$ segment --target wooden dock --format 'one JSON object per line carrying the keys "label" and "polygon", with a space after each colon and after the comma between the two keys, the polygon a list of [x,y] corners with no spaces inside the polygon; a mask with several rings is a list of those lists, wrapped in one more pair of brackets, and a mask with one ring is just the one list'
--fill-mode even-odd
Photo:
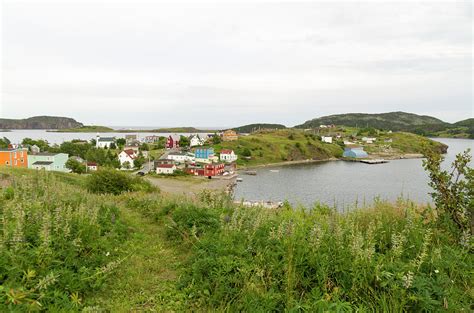
{"label": "wooden dock", "polygon": [[359,162],[367,164],[379,164],[388,163],[388,161],[383,159],[363,159],[359,160]]}

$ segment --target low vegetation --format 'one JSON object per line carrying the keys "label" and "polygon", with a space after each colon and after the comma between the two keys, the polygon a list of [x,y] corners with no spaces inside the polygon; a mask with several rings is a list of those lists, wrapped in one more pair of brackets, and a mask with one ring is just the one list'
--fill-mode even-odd
{"label": "low vegetation", "polygon": [[[166,196],[147,188],[148,184],[117,171],[99,172],[88,177],[72,174],[0,168],[0,311],[248,311],[252,312],[269,311],[471,311],[473,302],[472,275],[473,253],[472,224],[473,177],[468,154],[459,156],[454,166],[453,176],[440,169],[438,156],[429,155],[425,165],[432,179],[434,206],[421,206],[402,199],[395,203],[376,201],[373,206],[342,213],[323,205],[315,205],[312,209],[290,207],[289,203],[279,210],[235,206],[225,194],[203,192],[196,198]],[[283,140],[299,141],[304,134],[289,134],[294,136]],[[95,189],[99,183],[108,187]]]}
{"label": "low vegetation", "polygon": [[309,160],[322,160],[342,156],[343,149],[338,144],[328,144],[322,143],[316,135],[297,130],[284,129],[286,130],[264,131],[260,131],[247,136],[240,136],[237,141],[222,142],[214,146],[217,152],[223,149],[232,149],[239,157],[237,164],[248,166],[282,162],[286,161]]}
{"label": "low vegetation", "polygon": [[93,125],[86,125],[88,126],[83,126],[75,128],[69,128],[56,130],[53,132],[63,132],[82,133],[95,133],[100,132],[104,133],[105,132],[114,132],[115,130],[109,127]]}

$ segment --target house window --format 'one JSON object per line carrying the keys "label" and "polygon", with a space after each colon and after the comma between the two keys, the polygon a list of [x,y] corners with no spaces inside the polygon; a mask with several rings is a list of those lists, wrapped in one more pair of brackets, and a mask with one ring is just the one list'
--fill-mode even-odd
{"label": "house window", "polygon": [[9,161],[6,161],[5,164],[8,165],[10,164]]}
{"label": "house window", "polygon": [[24,159],[23,158],[19,161],[22,163],[24,163]]}

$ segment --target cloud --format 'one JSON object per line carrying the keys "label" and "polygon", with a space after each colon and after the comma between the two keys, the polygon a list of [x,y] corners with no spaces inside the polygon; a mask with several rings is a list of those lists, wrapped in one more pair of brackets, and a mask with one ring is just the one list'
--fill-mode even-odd
{"label": "cloud", "polygon": [[401,110],[432,115],[452,121],[472,116],[472,6],[467,2],[423,3],[386,3],[368,2],[276,4],[272,3],[214,4],[169,4],[150,2],[65,2],[43,3],[6,1],[3,8],[2,65],[3,81],[0,115],[11,117],[22,117],[38,114],[71,115],[86,123],[133,125],[179,125],[228,126],[251,122],[278,122],[290,125],[321,115],[357,111],[374,112]]}

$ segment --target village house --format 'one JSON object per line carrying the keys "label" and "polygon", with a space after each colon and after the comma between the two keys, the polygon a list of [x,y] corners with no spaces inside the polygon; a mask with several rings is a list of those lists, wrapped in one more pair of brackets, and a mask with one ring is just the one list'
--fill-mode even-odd
{"label": "village house", "polygon": [[180,163],[189,162],[194,162],[195,160],[195,156],[191,153],[179,152],[175,152],[173,153],[169,153],[167,157],[169,159]]}
{"label": "village house", "polygon": [[198,146],[202,146],[204,143],[206,141],[197,134],[195,135],[191,135],[190,138],[190,147]]}
{"label": "village house", "polygon": [[139,142],[138,138],[136,134],[127,134],[126,133],[125,138],[126,145],[132,145],[136,143],[136,142],[140,143]]}
{"label": "village house", "polygon": [[69,172],[66,166],[66,163],[70,155],[63,153],[48,153],[42,152],[44,153],[33,154],[35,155],[29,155],[28,160],[28,168],[35,169],[40,170],[38,169],[43,169],[47,171],[52,171]]}
{"label": "village house", "polygon": [[170,159],[157,159],[159,160],[154,160],[153,165],[154,163],[154,167],[155,169],[158,165],[165,164],[174,164],[175,162],[174,160]]}
{"label": "village house", "polygon": [[376,141],[376,138],[372,137],[363,137],[361,140],[366,143],[369,144],[371,144]]}
{"label": "village house", "polygon": [[166,145],[164,146],[168,149],[180,148],[179,147],[180,136],[176,134],[172,134],[174,135],[169,135],[166,141]]}
{"label": "village house", "polygon": [[322,142],[332,144],[333,140],[333,138],[329,136],[321,136],[321,140]]}
{"label": "village house", "polygon": [[238,140],[238,134],[233,130],[227,130],[223,132],[222,136],[222,140],[225,141],[231,141]]}
{"label": "village house", "polygon": [[159,142],[160,136],[154,135],[150,135],[152,136],[146,136],[143,141],[146,143],[155,143]]}
{"label": "village house", "polygon": [[138,153],[137,155],[134,150],[129,149],[127,150],[123,150],[118,156],[120,163],[123,168],[128,164],[131,169],[134,165],[134,160],[138,157]]}
{"label": "village house", "polygon": [[115,137],[101,137],[98,135],[97,134],[96,141],[96,148],[110,148],[112,144],[115,144]]}
{"label": "village house", "polygon": [[139,143],[133,143],[125,145],[124,150],[132,150],[137,154],[139,154]]}
{"label": "village house", "polygon": [[32,145],[34,146],[30,146],[30,150],[31,154],[36,154],[41,152],[39,147],[36,145]]}
{"label": "village house", "polygon": [[87,162],[86,167],[87,165],[87,171],[97,171],[98,169],[98,164],[94,162]]}
{"label": "village house", "polygon": [[234,152],[233,150],[225,149],[223,149],[220,153],[220,160],[229,163],[234,162],[237,160],[237,156]]}
{"label": "village house", "polygon": [[214,176],[221,175],[224,173],[225,169],[225,165],[222,163],[213,163],[209,164],[206,164],[201,167],[202,166],[198,166],[190,167],[186,168],[186,172],[189,174],[196,176],[201,176],[210,177]]}
{"label": "village house", "polygon": [[25,169],[28,165],[28,150],[26,149],[21,148],[19,149],[0,149],[0,166],[21,167],[25,167]]}
{"label": "village house", "polygon": [[165,175],[173,174],[176,170],[177,168],[175,164],[158,164],[155,169],[156,173],[159,174],[167,174]]}
{"label": "village house", "polygon": [[215,155],[214,150],[213,148],[196,148],[195,151],[194,156],[195,154],[195,161],[198,162],[206,163],[210,163],[214,161],[218,161],[218,159]]}
{"label": "village house", "polygon": [[352,158],[364,158],[368,157],[367,151],[366,153],[361,146],[353,146],[351,147],[346,147],[343,154],[343,157]]}

